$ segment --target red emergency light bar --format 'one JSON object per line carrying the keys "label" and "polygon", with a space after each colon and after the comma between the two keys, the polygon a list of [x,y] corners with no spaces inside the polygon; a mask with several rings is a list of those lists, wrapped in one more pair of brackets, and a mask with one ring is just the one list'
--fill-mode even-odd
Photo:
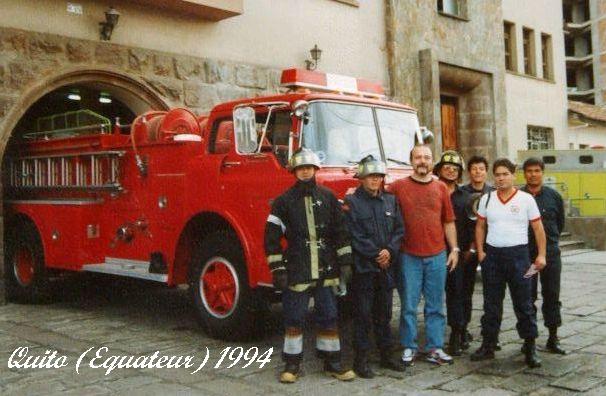
{"label": "red emergency light bar", "polygon": [[352,77],[334,74],[298,69],[287,69],[282,72],[281,81],[281,86],[291,88],[295,88],[299,87],[328,92],[345,93],[378,98],[383,98],[385,94],[383,87],[378,83]]}

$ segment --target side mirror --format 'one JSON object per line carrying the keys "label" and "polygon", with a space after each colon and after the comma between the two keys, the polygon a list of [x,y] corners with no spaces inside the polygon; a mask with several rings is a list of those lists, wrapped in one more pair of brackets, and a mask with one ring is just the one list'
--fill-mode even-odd
{"label": "side mirror", "polygon": [[419,144],[429,144],[433,142],[434,140],[434,134],[426,127],[422,126],[417,130],[416,135],[418,145]]}
{"label": "side mirror", "polygon": [[233,112],[234,131],[236,151],[240,154],[252,154],[256,152],[258,147],[257,136],[255,110],[251,107],[236,107]]}

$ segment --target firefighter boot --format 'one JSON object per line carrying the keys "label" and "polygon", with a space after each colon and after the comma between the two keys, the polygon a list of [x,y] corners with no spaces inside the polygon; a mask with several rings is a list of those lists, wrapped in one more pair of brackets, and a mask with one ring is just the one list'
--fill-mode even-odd
{"label": "firefighter boot", "polygon": [[536,368],[541,367],[541,361],[538,357],[536,350],[535,339],[530,338],[525,340],[522,350],[525,356],[525,362],[529,368]]}
{"label": "firefighter boot", "polygon": [[546,344],[546,349],[548,352],[557,354],[566,355],[567,353],[560,345],[558,336],[557,335],[557,327],[553,327],[549,328],[549,336],[548,340]]}
{"label": "firefighter boot", "polygon": [[452,327],[450,336],[449,341],[448,353],[452,356],[461,356],[462,352],[461,343],[462,331],[456,327]]}
{"label": "firefighter boot", "polygon": [[494,359],[495,355],[494,350],[494,343],[489,341],[483,340],[483,341],[479,349],[474,352],[470,357],[470,361],[481,361],[490,359]]}
{"label": "firefighter boot", "polygon": [[354,371],[356,375],[362,378],[369,379],[374,378],[375,374],[372,370],[369,364],[369,360],[368,351],[356,351],[354,362]]}
{"label": "firefighter boot", "polygon": [[341,381],[351,381],[356,377],[355,373],[351,370],[343,368],[341,362],[341,352],[325,352],[324,369],[326,374],[335,378]]}
{"label": "firefighter boot", "polygon": [[380,366],[387,369],[398,372],[403,372],[407,369],[404,363],[400,358],[392,356],[392,350],[386,349],[381,351],[380,356]]}
{"label": "firefighter boot", "polygon": [[301,360],[299,356],[285,356],[285,367],[283,371],[280,376],[280,383],[293,383],[297,381],[299,375],[300,367],[300,360]]}

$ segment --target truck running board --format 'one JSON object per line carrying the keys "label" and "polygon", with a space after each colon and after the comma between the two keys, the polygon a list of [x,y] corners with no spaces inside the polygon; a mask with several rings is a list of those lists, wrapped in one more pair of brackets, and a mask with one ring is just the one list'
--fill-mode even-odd
{"label": "truck running board", "polygon": [[162,274],[150,273],[149,270],[150,262],[144,261],[106,257],[105,263],[84,265],[82,268],[83,271],[96,272],[131,277],[160,282],[167,283],[168,278],[168,274]]}

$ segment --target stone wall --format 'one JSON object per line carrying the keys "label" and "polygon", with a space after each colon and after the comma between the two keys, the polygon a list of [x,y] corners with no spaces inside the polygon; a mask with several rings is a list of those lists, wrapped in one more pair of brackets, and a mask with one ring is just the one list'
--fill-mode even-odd
{"label": "stone wall", "polygon": [[[492,158],[497,155],[507,155],[506,113],[505,100],[502,14],[500,0],[466,1],[466,19],[442,15],[436,11],[436,1],[416,0],[386,0],[387,49],[389,60],[392,93],[397,100],[410,104],[419,109],[421,121],[436,133],[436,150],[441,150],[440,129],[440,65],[447,65],[485,75],[489,77],[479,85],[481,98],[475,93],[465,99],[464,107],[480,105],[489,109],[490,119],[481,126],[483,135],[460,136],[460,141],[468,144],[460,148],[465,152],[482,152]],[[481,142],[481,145],[469,146],[470,142]],[[486,121],[486,112],[482,111],[482,116]],[[469,130],[468,121],[463,127]]]}
{"label": "stone wall", "polygon": [[3,121],[13,107],[32,85],[49,75],[60,75],[62,70],[75,66],[84,66],[91,69],[109,70],[139,80],[150,88],[169,106],[185,106],[197,113],[207,112],[214,104],[242,97],[254,96],[276,91],[279,84],[280,70],[246,64],[239,64],[213,59],[205,59],[117,45],[107,42],[86,41],[61,36],[4,28],[0,28],[0,137],[4,143],[10,133]]}
{"label": "stone wall", "polygon": [[606,230],[606,217],[567,217],[566,222],[566,229],[574,235],[577,236],[586,243],[587,247],[593,248],[599,250],[606,251],[606,235],[603,230]]}

